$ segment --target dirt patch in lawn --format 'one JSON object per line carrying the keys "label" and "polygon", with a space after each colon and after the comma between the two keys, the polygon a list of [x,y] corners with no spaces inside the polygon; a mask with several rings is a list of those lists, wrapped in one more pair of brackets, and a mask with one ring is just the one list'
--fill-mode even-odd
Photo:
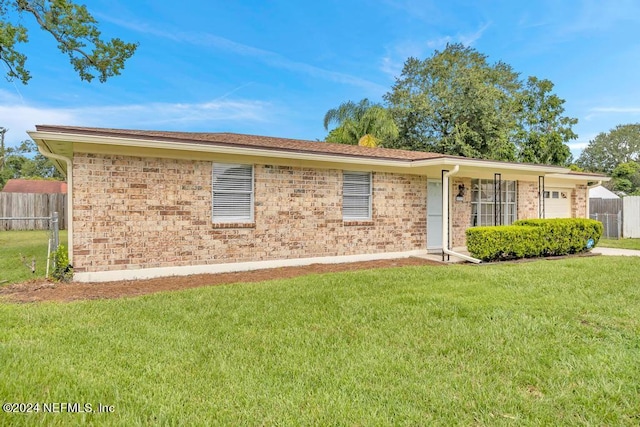
{"label": "dirt patch in lawn", "polygon": [[290,278],[305,275],[312,274],[395,267],[430,265],[444,265],[440,263],[420,258],[412,257],[399,259],[333,264],[314,264],[306,266],[266,269],[243,272],[178,276],[141,280],[120,281],[100,283],[55,283],[44,280],[39,280],[4,286],[0,286],[0,298],[14,302],[66,301],[130,297],[165,291],[171,291],[199,287],[245,282],[257,282],[276,279]]}

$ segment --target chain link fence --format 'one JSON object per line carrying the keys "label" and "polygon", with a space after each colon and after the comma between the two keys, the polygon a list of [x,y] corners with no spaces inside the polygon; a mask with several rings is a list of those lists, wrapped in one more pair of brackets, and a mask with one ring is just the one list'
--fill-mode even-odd
{"label": "chain link fence", "polygon": [[589,216],[590,218],[602,222],[604,229],[603,236],[601,237],[612,239],[618,239],[622,238],[622,212],[620,211],[617,213],[595,213]]}
{"label": "chain link fence", "polygon": [[[47,259],[46,277],[49,277],[49,268],[50,254],[57,250],[60,243],[60,237],[59,216],[58,212],[54,212],[48,217],[0,217],[0,221],[10,222],[15,221],[19,221],[48,222],[48,236]],[[32,262],[32,272],[35,272],[35,256]]]}

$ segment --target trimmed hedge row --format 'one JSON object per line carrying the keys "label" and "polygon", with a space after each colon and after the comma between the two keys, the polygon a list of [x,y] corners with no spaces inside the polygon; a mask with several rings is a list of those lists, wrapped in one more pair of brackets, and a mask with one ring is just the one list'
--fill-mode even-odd
{"label": "trimmed hedge row", "polygon": [[485,261],[504,260],[522,258],[565,255],[588,251],[597,244],[603,232],[603,226],[599,221],[579,218],[564,218],[562,219],[542,219],[520,220],[509,226],[474,227],[466,230],[467,242],[467,248],[472,256]]}

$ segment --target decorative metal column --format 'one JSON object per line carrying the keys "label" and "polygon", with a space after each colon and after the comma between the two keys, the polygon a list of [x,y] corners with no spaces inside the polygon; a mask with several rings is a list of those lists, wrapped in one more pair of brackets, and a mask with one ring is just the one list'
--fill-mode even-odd
{"label": "decorative metal column", "polygon": [[494,225],[503,225],[502,204],[502,181],[500,173],[495,173],[494,176]]}
{"label": "decorative metal column", "polygon": [[[449,229],[449,225],[450,209],[447,209],[447,214],[446,219],[443,215],[442,221],[445,222],[447,230]],[[441,170],[441,178],[442,186],[446,185],[445,184],[445,174],[449,172],[449,170]],[[446,202],[448,206],[449,201],[445,199],[445,194],[448,194],[448,192],[442,191],[442,201],[443,207]],[[442,260],[444,263],[446,255],[447,261],[451,260],[448,254],[445,254],[444,248],[443,246],[442,250]],[[450,236],[448,236],[447,243],[447,250],[450,246]],[[447,184],[448,186],[448,179]]]}
{"label": "decorative metal column", "polygon": [[545,218],[545,200],[544,196],[545,188],[545,183],[544,176],[539,176],[538,182],[539,190],[539,218]]}

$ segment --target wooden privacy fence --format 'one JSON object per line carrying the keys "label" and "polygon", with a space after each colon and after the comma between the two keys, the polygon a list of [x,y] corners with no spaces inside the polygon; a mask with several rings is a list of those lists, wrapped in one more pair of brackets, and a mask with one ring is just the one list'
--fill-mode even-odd
{"label": "wooden privacy fence", "polygon": [[13,218],[13,220],[0,220],[0,230],[48,230],[50,226],[49,220],[43,219],[19,219],[22,218],[38,218],[51,217],[54,211],[59,213],[59,229],[66,229],[66,201],[67,195],[58,193],[52,194],[22,193],[4,193],[0,192],[0,218]]}
{"label": "wooden privacy fence", "polygon": [[626,196],[620,199],[607,199],[591,198],[589,201],[590,204],[589,213],[590,218],[598,220],[602,222],[604,227],[604,237],[611,238],[640,238],[640,196]]}
{"label": "wooden privacy fence", "polygon": [[602,222],[604,230],[603,233],[603,237],[618,239],[622,237],[623,213],[623,208],[622,199],[607,199],[593,198],[589,200],[589,218]]}
{"label": "wooden privacy fence", "polygon": [[640,238],[640,196],[627,196],[622,199],[623,203],[624,220],[623,221],[623,236],[626,238]]}

